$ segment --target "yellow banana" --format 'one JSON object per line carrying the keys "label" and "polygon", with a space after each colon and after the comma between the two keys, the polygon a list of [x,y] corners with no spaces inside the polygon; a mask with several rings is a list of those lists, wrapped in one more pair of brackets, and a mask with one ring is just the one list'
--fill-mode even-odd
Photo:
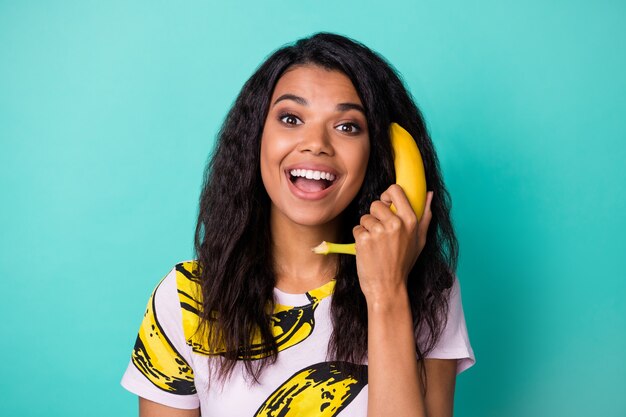
{"label": "yellow banana", "polygon": [[359,393],[367,383],[367,365],[357,365],[363,375],[362,380],[341,370],[335,362],[322,362],[310,366],[301,370],[286,381],[271,394],[255,413],[254,417],[267,417],[271,416],[294,417],[331,417],[336,415],[346,407]]}
{"label": "yellow banana", "polygon": [[[408,200],[417,216],[418,220],[422,217],[425,207],[427,190],[426,189],[425,171],[421,154],[414,139],[406,130],[396,123],[392,123],[390,127],[390,134],[391,142],[394,153],[394,166],[396,174],[396,183],[401,186],[406,195]],[[392,204],[391,209],[395,214],[396,210]]]}
{"label": "yellow banana", "polygon": [[[194,352],[208,356],[224,354],[226,350],[223,345],[209,346],[206,335],[199,331],[201,304],[201,291],[196,270],[197,262],[193,261],[176,264],[177,284],[183,319],[183,328],[187,342]],[[336,281],[330,281],[329,283],[315,290],[309,291],[307,295],[311,304],[300,307],[287,306],[276,304],[271,317],[271,329],[280,352],[303,341],[312,333],[315,323],[314,313],[321,299],[332,293]],[[259,359],[270,355],[271,351],[261,341],[260,334],[254,334],[251,350],[242,359]]]}
{"label": "yellow banana", "polygon": [[154,304],[154,297],[159,287],[157,286],[151,296],[137,337],[132,356],[132,362],[141,373],[157,387],[168,392],[181,395],[188,395],[196,393],[194,382],[194,373],[189,365],[172,344],[164,333],[155,313]]}
{"label": "yellow banana", "polygon": [[[424,211],[426,200],[426,187],[425,172],[422,158],[418,147],[414,139],[406,130],[396,123],[391,123],[389,133],[394,156],[394,166],[396,174],[396,184],[401,186],[419,220],[422,216]],[[341,244],[324,242],[312,249],[316,253],[320,254],[339,253],[356,255],[356,251],[354,243],[348,244]],[[392,204],[390,208],[395,213],[396,209]]]}

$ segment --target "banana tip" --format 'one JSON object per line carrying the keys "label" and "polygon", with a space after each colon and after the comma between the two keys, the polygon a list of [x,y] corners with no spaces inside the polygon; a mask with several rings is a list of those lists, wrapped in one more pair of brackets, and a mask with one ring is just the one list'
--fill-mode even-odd
{"label": "banana tip", "polygon": [[313,248],[312,247],[312,251],[317,254],[321,254],[326,255],[329,253],[329,246],[326,241],[324,241],[317,246]]}

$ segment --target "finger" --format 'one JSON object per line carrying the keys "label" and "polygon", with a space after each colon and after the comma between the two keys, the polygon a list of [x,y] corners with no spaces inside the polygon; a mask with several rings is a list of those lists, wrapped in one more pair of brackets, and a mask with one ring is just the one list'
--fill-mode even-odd
{"label": "finger", "polygon": [[367,233],[367,231],[361,224],[357,225],[352,229],[353,236],[355,239],[356,242],[362,234]]}
{"label": "finger", "polygon": [[380,200],[375,200],[370,207],[370,214],[375,217],[382,222],[384,222],[389,219],[395,215],[390,208],[390,203],[387,203]]}
{"label": "finger", "polygon": [[418,229],[418,239],[421,248],[425,245],[426,238],[429,225],[432,218],[431,204],[433,196],[433,192],[431,191],[427,193],[427,198],[423,215],[419,222]]}
{"label": "finger", "polygon": [[380,201],[392,203],[396,209],[396,215],[402,219],[405,224],[410,225],[414,225],[417,221],[417,217],[410,204],[403,189],[397,184],[393,184],[381,194]]}
{"label": "finger", "polygon": [[355,247],[358,257],[359,249],[363,247],[363,246],[367,246],[368,242],[370,239],[370,233],[363,226],[359,224],[353,228],[353,235],[355,242]]}
{"label": "finger", "polygon": [[376,233],[380,233],[384,232],[384,227],[380,220],[373,216],[368,214],[361,216],[360,225],[364,227],[368,232]]}
{"label": "finger", "polygon": [[434,196],[434,192],[433,191],[429,191],[428,193],[427,191],[427,196],[423,215],[428,215],[430,219],[432,216],[432,209],[431,211],[432,200]]}

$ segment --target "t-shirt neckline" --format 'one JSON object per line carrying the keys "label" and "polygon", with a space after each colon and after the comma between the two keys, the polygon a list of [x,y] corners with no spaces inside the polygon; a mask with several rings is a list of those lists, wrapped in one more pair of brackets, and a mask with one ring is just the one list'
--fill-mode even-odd
{"label": "t-shirt neckline", "polygon": [[276,303],[287,306],[294,306],[296,307],[308,305],[332,295],[336,282],[334,279],[321,286],[303,293],[296,294],[284,292],[276,287],[274,287],[274,298]]}

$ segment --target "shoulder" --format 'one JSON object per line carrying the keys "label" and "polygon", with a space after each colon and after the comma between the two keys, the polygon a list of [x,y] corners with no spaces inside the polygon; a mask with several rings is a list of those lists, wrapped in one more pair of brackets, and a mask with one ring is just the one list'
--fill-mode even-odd
{"label": "shoulder", "polygon": [[164,336],[183,341],[189,346],[193,345],[192,340],[197,331],[201,321],[202,291],[200,283],[198,264],[194,259],[177,263],[169,271],[158,283],[151,294],[144,318],[150,318],[155,323],[145,323],[148,329],[153,327],[159,329]]}
{"label": "shoulder", "polygon": [[198,260],[185,260],[187,261],[182,261],[174,265],[172,270],[192,280],[198,280],[200,276],[200,266]]}
{"label": "shoulder", "polygon": [[155,303],[171,306],[182,306],[184,303],[196,306],[199,301],[198,296],[201,294],[200,273],[197,260],[189,260],[176,263],[156,286],[152,295],[155,299]]}
{"label": "shoulder", "polygon": [[443,323],[445,326],[445,331],[449,331],[453,329],[457,329],[460,324],[464,325],[464,314],[461,293],[461,284],[456,274],[454,273],[452,285],[443,292],[447,302],[447,315],[443,319]]}
{"label": "shoulder", "polygon": [[185,339],[189,341],[197,330],[200,320],[202,301],[202,289],[200,281],[200,269],[197,260],[188,260],[177,263],[169,272],[155,291],[159,290],[159,287],[163,287],[163,295],[159,298],[167,309],[174,309],[178,311],[177,318],[181,324]]}
{"label": "shoulder", "polygon": [[474,365],[476,360],[471,345],[464,312],[461,293],[461,285],[459,280],[455,273],[453,284],[447,291],[448,305],[448,309],[444,327],[440,336],[434,348],[426,357],[440,359],[458,359],[457,364],[457,374]]}
{"label": "shoulder", "polygon": [[461,290],[461,285],[457,275],[455,273],[452,285],[448,290],[448,300],[450,307],[462,307]]}
{"label": "shoulder", "polygon": [[194,260],[189,260],[180,262],[174,265],[157,284],[152,293],[150,301],[154,307],[162,311],[160,312],[175,310],[183,306],[184,303],[196,306],[199,301],[198,296],[201,292],[201,288],[199,276],[198,263]]}
{"label": "shoulder", "polygon": [[148,307],[153,309],[154,313],[160,321],[172,328],[180,328],[181,322],[184,329],[185,317],[185,310],[193,310],[197,315],[200,302],[201,289],[197,261],[193,260],[189,260],[176,263],[156,286],[150,298]]}
{"label": "shoulder", "polygon": [[139,329],[129,365],[122,379],[122,385],[130,391],[146,399],[177,408],[197,408],[198,402],[194,381],[193,361],[190,348],[186,340],[183,322],[184,315],[181,306],[178,281],[184,283],[186,278],[181,277],[180,269],[190,265],[180,263],[170,270],[158,283],[149,298],[142,322]]}
{"label": "shoulder", "polygon": [[201,293],[200,272],[199,263],[195,260],[189,260],[177,263],[172,269],[166,278],[168,278],[173,281],[172,285],[175,285],[181,303],[193,301],[200,302],[198,297]]}

